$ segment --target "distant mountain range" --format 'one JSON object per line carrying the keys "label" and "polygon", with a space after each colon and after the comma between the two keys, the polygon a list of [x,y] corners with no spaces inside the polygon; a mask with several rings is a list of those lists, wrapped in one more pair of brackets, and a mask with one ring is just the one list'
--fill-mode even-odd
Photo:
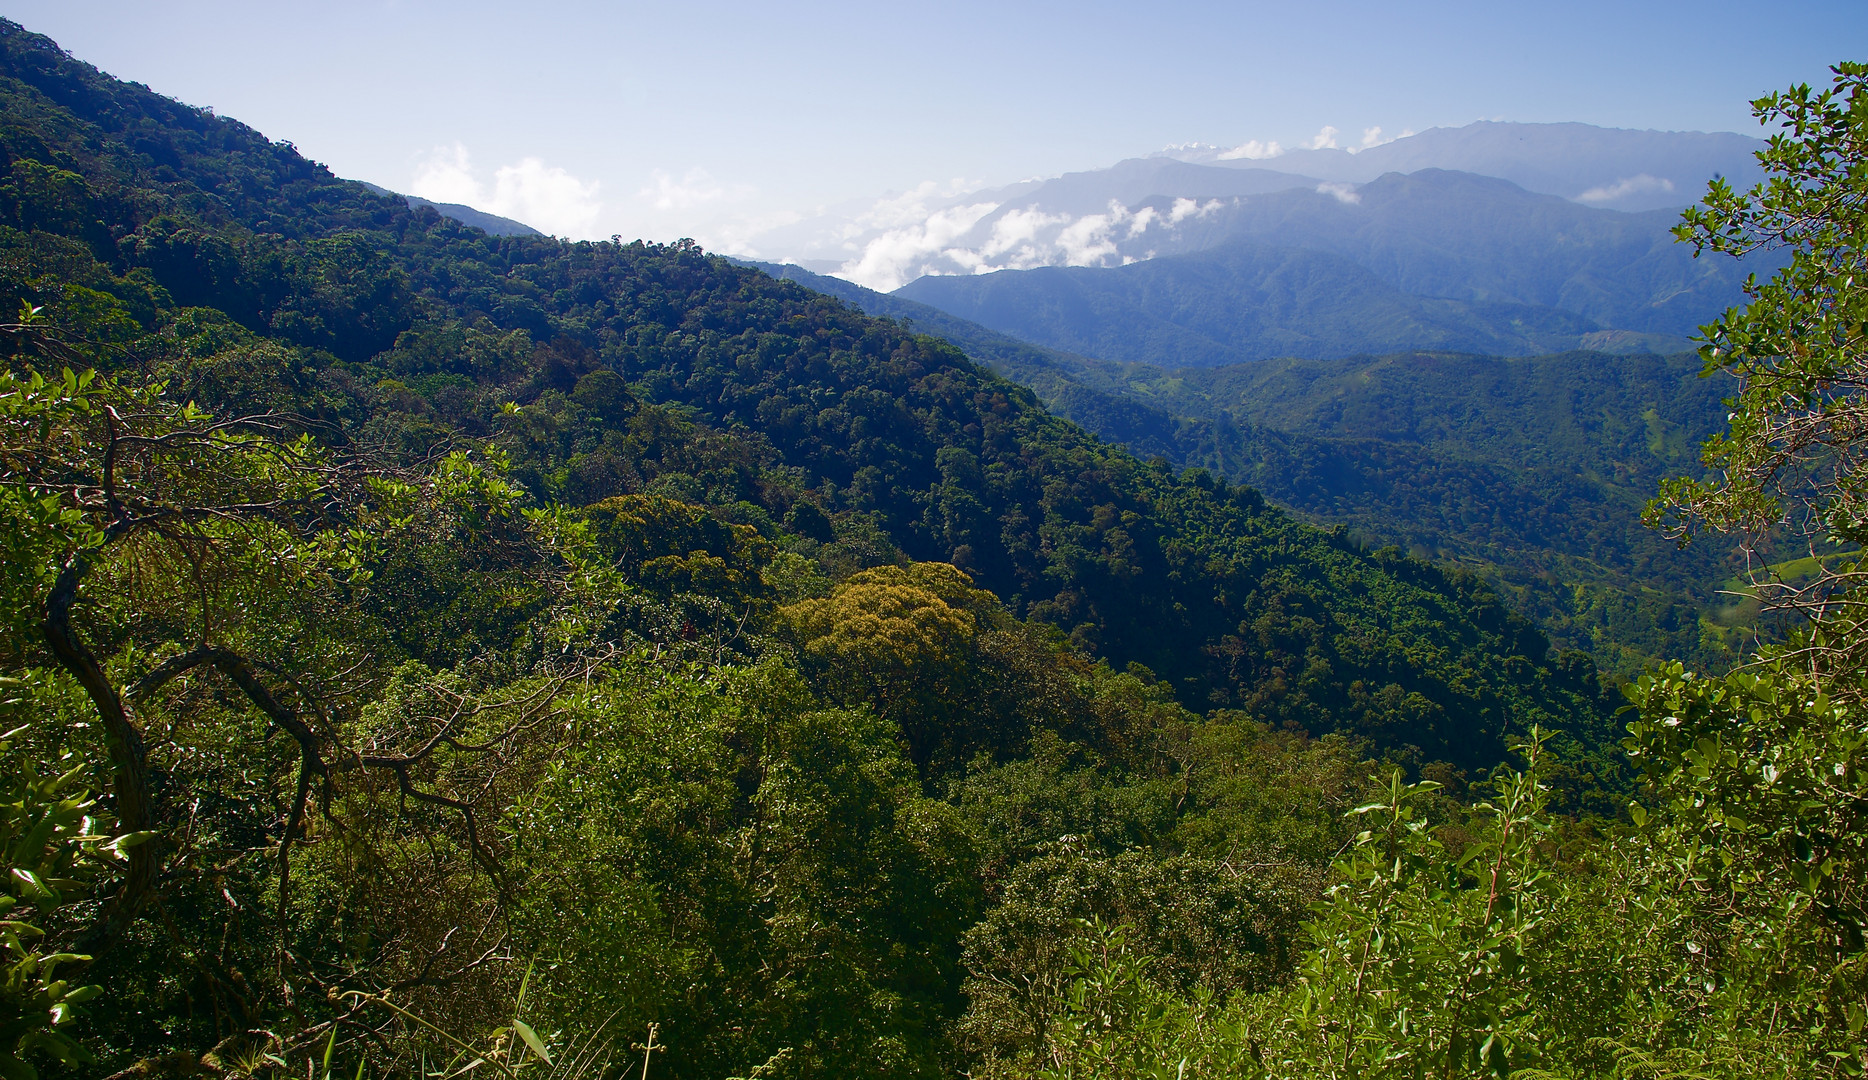
{"label": "distant mountain range", "polygon": [[1746,185],[1760,176],[1753,156],[1763,141],[1731,133],[1631,131],[1586,125],[1479,122],[1459,128],[1438,128],[1363,150],[1305,149],[1258,157],[1266,148],[1185,147],[1099,169],[971,192],[925,189],[848,206],[757,236],[758,257],[791,263],[887,292],[925,275],[966,275],[1049,266],[1107,267],[1214,246],[1229,237],[1228,224],[1240,210],[1267,196],[1299,189],[1352,201],[1361,186],[1391,173],[1411,174],[1430,169],[1464,172],[1506,180],[1531,193],[1555,196],[1582,206],[1631,212],[1678,209],[1695,202],[1716,174]]}
{"label": "distant mountain range", "polygon": [[[1666,210],[1633,213],[1596,209],[1489,177],[1432,169],[1405,175],[1393,172],[1350,191],[1295,189],[1226,202],[1180,230],[1177,252],[1110,268],[1058,267],[922,277],[898,294],[1038,345],[1111,360],[1173,367],[1208,366],[1285,356],[1324,358],[1419,348],[1523,356],[1583,347],[1614,351],[1678,351],[1699,326],[1742,298],[1743,271],[1756,268],[1725,259],[1698,259],[1669,232],[1678,217]],[[1141,202],[1141,210],[1164,206],[1156,199]]]}
{"label": "distant mountain range", "polygon": [[1247,240],[1193,255],[1164,258],[1106,270],[1050,267],[972,277],[926,277],[900,290],[900,294],[1039,345],[1115,361],[1179,367],[1210,367],[1276,357],[1324,358],[1411,348],[1444,349],[1499,355],[1547,352],[1575,344],[1596,327],[1575,314],[1518,304],[1476,303],[1409,295],[1347,259],[1318,251],[1272,246]]}
{"label": "distant mountain range", "polygon": [[1556,195],[1593,206],[1630,211],[1681,208],[1697,200],[1712,177],[1719,175],[1746,186],[1763,177],[1753,155],[1765,145],[1762,140],[1732,133],[1671,132],[1603,128],[1579,123],[1528,124],[1480,121],[1458,128],[1435,128],[1366,149],[1299,149],[1260,159],[1217,148],[1181,148],[1162,155],[1177,160],[1292,173],[1327,181],[1363,183],[1389,172],[1410,173],[1429,168],[1463,171],[1510,180],[1529,191]]}

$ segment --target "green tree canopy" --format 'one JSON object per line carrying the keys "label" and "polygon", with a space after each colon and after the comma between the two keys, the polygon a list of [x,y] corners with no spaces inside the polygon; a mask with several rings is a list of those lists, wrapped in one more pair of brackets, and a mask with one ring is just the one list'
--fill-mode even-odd
{"label": "green tree canopy", "polygon": [[1863,660],[1860,547],[1868,535],[1868,287],[1868,64],[1842,63],[1833,68],[1833,86],[1819,92],[1804,84],[1757,99],[1752,106],[1761,123],[1779,127],[1758,157],[1770,176],[1746,192],[1713,180],[1702,206],[1687,209],[1675,234],[1701,251],[1737,256],[1770,250],[1788,251],[1789,263],[1765,280],[1747,279],[1749,301],[1705,328],[1704,371],[1729,373],[1741,380],[1726,432],[1706,442],[1705,461],[1716,473],[1707,481],[1674,480],[1650,508],[1649,519],[1667,521],[1682,540],[1698,528],[1743,535],[1755,585],[1766,602],[1815,616],[1819,630],[1804,643],[1810,655],[1831,671],[1859,668]]}

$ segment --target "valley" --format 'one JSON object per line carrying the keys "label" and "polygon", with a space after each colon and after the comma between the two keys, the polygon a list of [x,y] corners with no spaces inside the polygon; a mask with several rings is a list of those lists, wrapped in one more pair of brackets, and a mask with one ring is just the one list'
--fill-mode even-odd
{"label": "valley", "polygon": [[1696,470],[1698,444],[1719,425],[1728,387],[1700,376],[1698,357],[1574,352],[1526,359],[1419,353],[1322,361],[1279,360],[1173,370],[1103,361],[1029,344],[923,304],[791,267],[766,266],[872,313],[952,340],[978,361],[1034,389],[1050,409],[1141,455],[1205,469],[1252,487],[1313,522],[1346,526],[1368,547],[1394,544],[1418,556],[1476,569],[1565,647],[1589,650],[1604,667],[1632,677],[1658,656],[1683,656],[1712,669],[1730,662],[1731,627],[1712,617],[1734,557],[1709,544],[1682,550],[1640,523],[1641,509],[1665,477]]}
{"label": "valley", "polygon": [[[1853,591],[1863,530],[1846,446],[1859,389],[1853,268],[1790,228],[1760,258],[1723,256],[1777,225],[1772,195],[1719,193],[1682,219],[1677,190],[1710,167],[1761,176],[1805,144],[1725,136],[1489,123],[1258,159],[1200,147],[952,198],[943,245],[923,228],[795,221],[796,262],[731,258],[691,241],[561,240],[511,217],[343,178],[277,136],[105,73],[23,25],[0,19],[0,805],[1,1073],[9,1077],[758,1078],[1852,1076],[1864,1068],[1862,639]],[[1759,109],[1868,161],[1868,110],[1790,96]],[[1768,609],[1743,575],[1742,550],[1805,591],[1806,610]],[[1868,68],[1843,66],[1836,94],[1868,104]],[[1687,339],[1703,325],[1721,351],[1711,376]],[[1858,182],[1803,162],[1812,195]],[[1782,433],[1821,428],[1785,465]]]}

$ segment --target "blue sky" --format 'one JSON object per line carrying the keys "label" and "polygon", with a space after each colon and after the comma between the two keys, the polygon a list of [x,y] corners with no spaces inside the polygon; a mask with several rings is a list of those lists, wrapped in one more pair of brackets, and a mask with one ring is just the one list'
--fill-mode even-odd
{"label": "blue sky", "polygon": [[1105,165],[1179,142],[1301,144],[1329,125],[1348,146],[1373,126],[1388,135],[1486,118],[1680,130],[1755,130],[1746,101],[1796,81],[1820,81],[1835,60],[1868,58],[1868,2],[1385,3],[940,3],[427,3],[416,0],[325,0],[319,4],[216,0],[0,0],[0,12],[113,74],[240,119],[354,178],[478,203],[566,235],[697,239],[721,247],[785,218],[918,185],[995,184]]}

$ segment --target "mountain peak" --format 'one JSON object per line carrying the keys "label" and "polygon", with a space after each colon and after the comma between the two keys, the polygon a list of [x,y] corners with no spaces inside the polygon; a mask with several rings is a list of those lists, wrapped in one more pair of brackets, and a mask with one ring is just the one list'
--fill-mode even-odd
{"label": "mountain peak", "polygon": [[1754,154],[1765,145],[1762,140],[1730,132],[1709,133],[1608,128],[1577,122],[1535,123],[1481,120],[1459,127],[1437,127],[1355,152],[1341,149],[1300,149],[1257,160],[1212,159],[1212,165],[1289,172],[1337,182],[1367,182],[1386,172],[1409,173],[1432,167],[1503,178],[1535,193],[1556,195],[1596,207],[1629,211],[1683,207],[1695,201],[1709,180],[1718,174],[1747,184],[1760,175]]}

